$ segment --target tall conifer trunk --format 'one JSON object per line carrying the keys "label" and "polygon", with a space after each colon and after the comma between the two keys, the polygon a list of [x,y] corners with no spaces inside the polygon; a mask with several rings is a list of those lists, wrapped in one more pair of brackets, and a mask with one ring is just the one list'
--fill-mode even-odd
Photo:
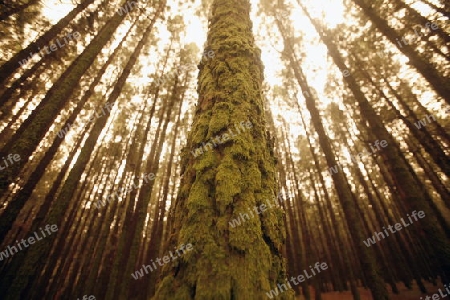
{"label": "tall conifer trunk", "polygon": [[[249,15],[250,5],[249,0],[215,0],[213,4],[206,51],[214,51],[214,58],[204,58],[200,64],[198,89],[199,99],[192,129],[182,156],[182,178],[179,195],[171,211],[169,228],[170,232],[168,247],[164,254],[183,244],[192,244],[192,249],[164,266],[154,299],[265,299],[269,290],[277,288],[277,284],[285,284],[285,266],[282,254],[285,237],[282,211],[274,200],[276,192],[275,160],[271,153],[265,128],[264,104],[261,89],[263,75],[259,49],[255,47]],[[293,294],[291,289],[280,294],[279,299],[291,299]],[[229,223],[245,214],[241,224],[233,227]],[[267,209],[258,215],[254,208],[266,203]],[[195,156],[190,152],[199,147],[203,147],[203,154]]]}
{"label": "tall conifer trunk", "polygon": [[[436,206],[423,187],[403,154],[398,143],[385,127],[382,121],[368,101],[365,96],[352,73],[347,76],[344,76],[344,80],[352,92],[358,105],[361,114],[367,122],[372,133],[380,140],[385,140],[389,146],[389,151],[380,151],[380,156],[383,160],[383,164],[387,167],[387,171],[392,178],[393,186],[394,184],[397,190],[392,190],[394,194],[399,196],[402,201],[402,205],[410,211],[416,210],[424,212],[426,216],[436,216],[438,211]],[[441,224],[433,217],[423,219],[421,223],[423,230],[429,239],[433,241],[432,258],[435,263],[439,262],[438,271],[444,283],[449,283],[450,274],[450,244],[447,237],[450,235],[447,229],[442,227],[445,223]],[[330,55],[341,72],[348,71],[347,67],[335,44],[330,39],[327,30],[319,26],[310,16],[304,6],[300,5],[319,34],[322,40],[327,47]]]}

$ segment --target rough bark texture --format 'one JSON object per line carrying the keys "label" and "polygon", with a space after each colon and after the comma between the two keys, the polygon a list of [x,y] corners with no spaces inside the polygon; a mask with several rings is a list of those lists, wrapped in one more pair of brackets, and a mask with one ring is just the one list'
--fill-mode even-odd
{"label": "rough bark texture", "polygon": [[[250,6],[249,1],[235,0],[217,0],[213,2],[206,50],[214,51],[215,57],[201,62],[198,88],[199,98],[195,120],[182,159],[182,179],[179,195],[172,210],[168,251],[183,244],[192,244],[192,249],[163,267],[162,274],[154,299],[263,299],[267,297],[266,292],[277,287],[277,283],[285,284],[285,267],[282,255],[285,236],[282,211],[273,200],[276,191],[275,164],[265,132],[265,121],[261,85],[263,77],[260,50],[255,47],[249,15]],[[229,222],[240,217],[240,213],[249,215],[242,224],[234,227],[230,226]],[[205,145],[208,150],[196,157],[190,151]],[[267,209],[259,214],[255,213],[254,207],[267,203]],[[292,299],[292,289],[280,294],[280,299]]]}

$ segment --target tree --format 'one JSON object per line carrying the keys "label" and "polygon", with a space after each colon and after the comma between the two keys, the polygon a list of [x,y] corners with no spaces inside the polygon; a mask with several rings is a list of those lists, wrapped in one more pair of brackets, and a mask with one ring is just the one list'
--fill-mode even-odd
{"label": "tree", "polygon": [[[20,161],[9,168],[0,174],[0,197],[4,194],[10,184],[20,173],[25,164],[44,136],[65,103],[69,101],[69,97],[76,87],[80,79],[103,48],[111,38],[118,27],[126,15],[117,13],[109,20],[94,39],[66,70],[48,92],[37,108],[32,113],[29,117],[21,126],[11,140],[0,150],[0,154],[6,155],[10,153],[16,154],[20,156]],[[6,68],[6,72],[8,68],[5,63],[1,68]]]}
{"label": "tree", "polygon": [[[286,284],[283,248],[285,236],[282,213],[277,204],[252,218],[249,212],[273,199],[276,192],[276,184],[274,158],[271,154],[265,130],[264,106],[261,88],[263,76],[259,50],[255,45],[251,30],[249,1],[235,0],[213,1],[206,49],[214,52],[214,58],[201,61],[198,88],[199,97],[195,118],[182,159],[182,180],[179,193],[170,216],[168,251],[185,244],[191,244],[192,250],[183,254],[180,258],[164,266],[154,299],[232,299],[258,299],[266,297],[265,293],[277,288],[277,284]],[[229,222],[245,213],[249,217],[241,226],[230,227]],[[191,154],[191,150],[201,146],[206,151],[197,157]],[[289,299],[292,294],[288,291],[281,294],[281,299]]]}
{"label": "tree", "polygon": [[369,5],[365,0],[354,0],[354,3],[359,6],[367,16],[373,22],[377,29],[381,31],[391,43],[395,45],[398,49],[400,51],[410,59],[410,63],[415,67],[430,84],[436,92],[439,95],[448,103],[450,104],[450,89],[446,83],[447,78],[438,72],[431,62],[425,61],[423,57],[420,56],[413,46],[405,43],[402,47],[402,44],[397,42],[397,35],[395,30],[389,26],[388,22],[380,17],[374,8]]}
{"label": "tree", "polygon": [[[327,47],[330,55],[336,65],[344,75],[344,80],[352,92],[358,105],[361,114],[367,122],[371,133],[376,136],[381,140],[385,140],[390,147],[390,151],[381,151],[380,154],[382,161],[386,166],[395,183],[404,206],[417,211],[422,211],[427,215],[431,216],[435,215],[433,208],[435,206],[427,192],[423,187],[423,183],[417,180],[414,172],[405,157],[402,153],[399,144],[387,130],[380,117],[375,111],[362,91],[353,74],[349,72],[339,51],[336,46],[332,41],[328,32],[314,21],[303,6],[301,7],[306,13],[319,34],[322,40]],[[433,252],[433,256],[435,263],[439,262],[441,264],[438,268],[443,281],[446,283],[449,277],[448,273],[450,269],[450,244],[447,238],[450,233],[445,231],[438,222],[432,218],[427,218],[423,220],[423,230],[428,236],[432,237],[435,242]]]}

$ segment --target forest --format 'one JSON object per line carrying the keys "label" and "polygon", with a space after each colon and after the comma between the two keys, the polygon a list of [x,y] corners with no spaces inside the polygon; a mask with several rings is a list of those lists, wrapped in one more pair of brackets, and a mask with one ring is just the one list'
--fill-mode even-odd
{"label": "forest", "polygon": [[0,0],[0,299],[177,300],[250,300],[269,299],[298,300],[438,300],[450,297],[450,1],[441,0]]}

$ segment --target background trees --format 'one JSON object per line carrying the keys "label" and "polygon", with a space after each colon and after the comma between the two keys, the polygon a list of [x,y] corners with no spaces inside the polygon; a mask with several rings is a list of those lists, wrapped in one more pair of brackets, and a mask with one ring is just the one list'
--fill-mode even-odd
{"label": "background trees", "polygon": [[[53,1],[3,1],[0,5],[0,82],[0,167],[4,168],[8,155],[20,154],[20,161],[0,170],[0,252],[48,224],[58,224],[59,232],[13,255],[3,255],[0,264],[0,290],[7,299],[62,299],[93,294],[99,299],[130,299],[166,298],[170,295],[200,295],[232,297],[258,297],[318,262],[327,262],[329,270],[292,288],[298,293],[319,299],[324,292],[350,290],[357,300],[362,287],[369,287],[375,299],[385,299],[407,287],[430,293],[433,288],[426,282],[448,283],[450,266],[449,114],[449,39],[448,6],[445,1],[361,0],[324,3],[313,1],[251,1],[252,10],[246,1],[197,1],[185,2],[152,0],[138,2],[86,0],[67,4],[65,12]],[[185,242],[192,242],[194,250],[175,264],[169,264],[135,281],[130,274]],[[425,211],[425,218],[367,248],[365,239],[404,218],[413,211]],[[249,121],[254,127],[194,158],[190,152],[242,121]],[[228,222],[275,195],[277,205],[233,229]],[[76,31],[81,37],[46,55],[30,55]],[[386,147],[373,152],[375,141],[386,141]],[[215,266],[210,273],[200,271],[202,265]],[[178,290],[166,285],[169,281],[179,284]]]}

